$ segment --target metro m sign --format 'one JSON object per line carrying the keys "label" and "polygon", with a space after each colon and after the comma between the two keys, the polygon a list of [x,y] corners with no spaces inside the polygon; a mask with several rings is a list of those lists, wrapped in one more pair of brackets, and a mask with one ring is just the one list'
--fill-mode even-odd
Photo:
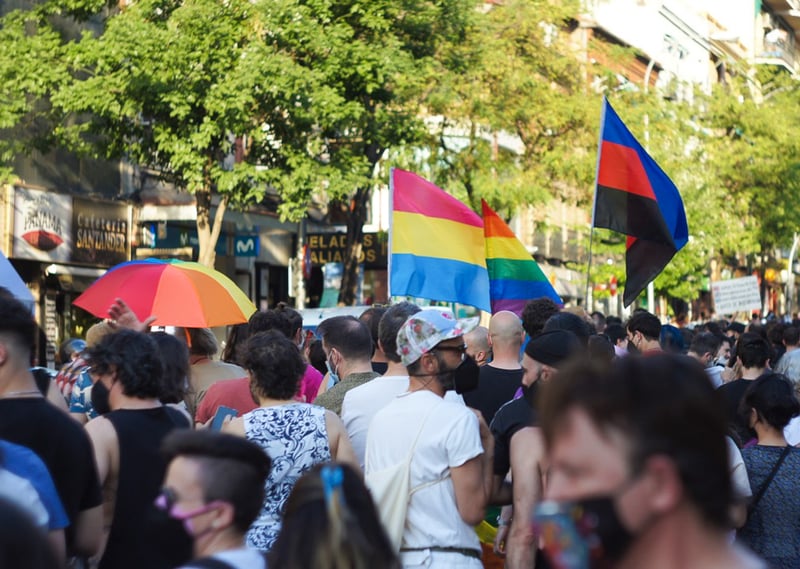
{"label": "metro m sign", "polygon": [[234,256],[239,257],[258,257],[260,250],[260,241],[258,235],[236,235],[234,238]]}

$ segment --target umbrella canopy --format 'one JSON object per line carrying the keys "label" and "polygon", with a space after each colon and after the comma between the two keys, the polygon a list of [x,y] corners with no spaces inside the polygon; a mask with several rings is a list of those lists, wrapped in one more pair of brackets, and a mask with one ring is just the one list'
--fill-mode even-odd
{"label": "umbrella canopy", "polygon": [[154,324],[200,328],[247,322],[256,309],[254,305],[234,282],[220,272],[197,263],[177,260],[148,260],[125,262],[114,267],[101,277],[72,303],[101,318],[107,317],[107,311],[116,298],[122,298],[141,321],[152,315],[157,317]]}
{"label": "umbrella canopy", "polygon": [[0,250],[0,285],[8,290],[15,298],[23,303],[33,312],[35,300],[31,292],[23,280],[16,271],[11,263]]}

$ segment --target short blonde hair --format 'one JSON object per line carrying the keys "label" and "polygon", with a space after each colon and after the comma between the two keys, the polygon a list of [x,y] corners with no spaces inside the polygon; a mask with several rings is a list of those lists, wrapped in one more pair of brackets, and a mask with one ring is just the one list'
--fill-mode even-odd
{"label": "short blonde hair", "polygon": [[101,321],[91,326],[86,333],[86,343],[89,348],[96,346],[104,337],[114,332],[114,329],[105,321]]}

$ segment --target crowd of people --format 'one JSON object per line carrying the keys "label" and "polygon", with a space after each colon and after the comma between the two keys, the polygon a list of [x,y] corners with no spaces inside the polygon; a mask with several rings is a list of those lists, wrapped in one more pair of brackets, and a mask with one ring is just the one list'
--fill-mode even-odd
{"label": "crowd of people", "polygon": [[800,498],[796,490],[800,464],[800,401],[800,323],[707,321],[690,329],[663,325],[655,315],[637,309],[626,322],[540,299],[530,300],[521,314],[495,312],[481,327],[477,318],[457,319],[450,310],[401,302],[323,321],[312,336],[304,332],[301,314],[285,304],[255,313],[248,323],[231,328],[222,351],[214,333],[206,328],[153,332],[119,299],[109,310],[109,318],[63,344],[58,374],[30,368],[36,326],[27,308],[0,289],[0,568],[202,569],[511,568],[800,568]]}

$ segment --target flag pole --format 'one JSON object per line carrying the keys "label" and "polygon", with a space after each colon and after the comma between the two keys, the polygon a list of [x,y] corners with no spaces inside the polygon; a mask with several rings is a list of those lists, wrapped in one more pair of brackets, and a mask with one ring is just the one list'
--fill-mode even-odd
{"label": "flag pole", "polygon": [[585,303],[584,307],[588,312],[589,308],[589,297],[591,282],[591,270],[593,258],[592,252],[593,250],[593,239],[595,222],[597,199],[597,189],[599,177],[599,172],[602,148],[602,144],[604,131],[606,110],[608,103],[606,97],[603,97],[603,102],[601,112],[601,127],[598,142],[596,172],[593,197],[592,210],[592,216],[590,230],[590,236],[587,267],[585,298]]}
{"label": "flag pole", "polygon": [[390,167],[389,188],[389,210],[388,233],[387,275],[387,298],[390,304],[391,303],[392,293],[391,280],[392,282],[392,257],[393,221],[394,217],[393,213],[394,203],[394,167]]}

